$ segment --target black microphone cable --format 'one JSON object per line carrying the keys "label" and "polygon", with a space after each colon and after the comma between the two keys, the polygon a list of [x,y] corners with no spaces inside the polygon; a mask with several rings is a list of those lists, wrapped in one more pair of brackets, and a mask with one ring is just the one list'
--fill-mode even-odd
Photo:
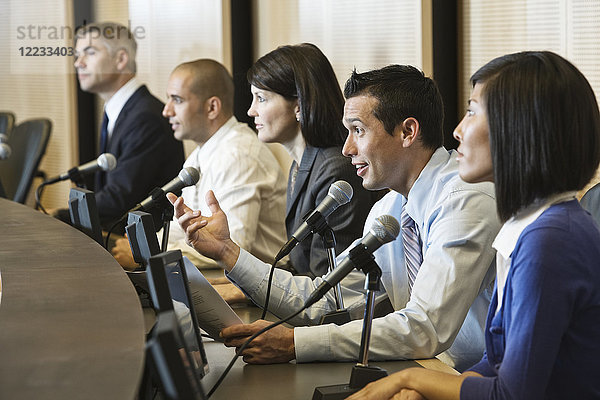
{"label": "black microphone cable", "polygon": [[[265,319],[268,308],[269,303],[273,277],[277,262],[279,262],[283,257],[276,256],[271,266],[267,285],[266,296],[262,314],[260,319]],[[324,219],[316,232],[320,234],[326,230],[331,229],[327,223]]]}
{"label": "black microphone cable", "polygon": [[273,328],[287,322],[292,319],[298,315],[307,308],[308,304],[304,304],[302,308],[285,318],[275,322],[267,326],[254,334],[247,339],[241,346],[236,349],[234,356],[226,368],[210,390],[207,395],[207,400],[213,394],[223,381],[235,363],[237,359],[247,347],[255,338]]}
{"label": "black microphone cable", "polygon": [[269,302],[272,283],[273,278],[276,265],[279,260],[276,257],[271,266],[268,281],[266,293],[266,297],[264,305],[262,314],[260,319],[265,319],[268,308]]}
{"label": "black microphone cable", "polygon": [[37,210],[41,210],[44,214],[48,215],[48,213],[42,205],[41,202],[41,195],[42,197],[43,190],[48,183],[47,181],[44,181],[36,188],[35,193],[35,209]]}

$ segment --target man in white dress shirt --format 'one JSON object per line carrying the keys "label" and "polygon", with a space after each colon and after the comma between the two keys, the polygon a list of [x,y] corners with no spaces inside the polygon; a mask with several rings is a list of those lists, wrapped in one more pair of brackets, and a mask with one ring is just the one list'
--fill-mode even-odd
{"label": "man in white dress shirt", "polygon": [[[177,66],[170,76],[167,87],[167,101],[162,114],[168,118],[177,140],[191,140],[199,144],[184,163],[184,167],[196,167],[202,172],[198,184],[182,189],[182,196],[188,204],[204,213],[209,211],[204,200],[207,191],[211,188],[228,216],[232,239],[258,258],[266,262],[271,262],[280,247],[286,241],[285,224],[286,178],[278,162],[267,146],[259,141],[256,134],[246,124],[238,122],[233,115],[233,80],[223,65],[211,59],[200,59]],[[179,249],[199,268],[217,268],[215,261],[202,256],[186,244],[185,234],[176,222],[171,225],[168,244],[169,249]],[[132,260],[128,242],[122,238],[113,249],[113,254],[122,265],[129,266]]]}
{"label": "man in white dress shirt", "polygon": [[[374,219],[384,214],[390,214],[400,221],[405,212],[415,223],[422,260],[414,281],[408,271],[402,235],[375,251],[375,259],[382,271],[381,281],[395,311],[373,321],[369,355],[372,360],[429,358],[438,355],[444,361],[462,371],[480,359],[484,349],[483,331],[494,277],[494,253],[491,244],[500,226],[497,216],[492,184],[467,184],[459,178],[455,151],[448,151],[442,147],[443,110],[441,97],[435,83],[414,67],[393,65],[360,74],[354,72],[346,84],[343,122],[349,132],[342,152],[352,159],[365,188],[373,190],[389,188],[390,192],[372,208],[365,225],[365,233],[370,229]],[[356,361],[359,355],[362,321],[353,321],[343,325],[303,326],[316,324],[320,316],[335,309],[335,298],[330,293],[290,322],[298,327],[291,329],[281,325],[257,337],[242,353],[246,362],[255,363],[326,361]],[[168,197],[175,205],[175,213],[179,223],[186,231],[187,240],[199,251],[220,261],[230,279],[258,304],[265,302],[269,265],[262,263],[229,240],[225,215],[214,198],[208,197],[212,217],[192,210],[172,194]],[[300,308],[322,280],[290,275],[287,271],[275,270],[268,311],[284,318]],[[364,307],[363,272],[354,271],[343,282],[344,301],[354,317],[360,317]],[[220,332],[227,346],[239,346],[250,336],[267,325],[267,321],[257,321],[251,324],[228,327]],[[346,251],[337,259],[346,257]]]}

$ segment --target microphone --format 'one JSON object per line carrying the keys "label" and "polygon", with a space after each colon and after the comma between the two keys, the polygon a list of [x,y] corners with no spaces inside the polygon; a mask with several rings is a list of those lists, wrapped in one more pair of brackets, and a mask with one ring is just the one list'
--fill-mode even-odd
{"label": "microphone", "polygon": [[383,215],[375,219],[369,231],[363,238],[360,243],[355,246],[344,259],[340,262],[338,266],[326,276],[321,284],[311,294],[305,304],[305,308],[307,308],[319,300],[322,296],[351,272],[355,268],[361,269],[374,260],[373,253],[383,245],[392,241],[397,237],[400,231],[400,226],[396,218],[389,215]]}
{"label": "microphone", "polygon": [[295,246],[306,238],[311,233],[317,233],[327,225],[325,219],[335,210],[340,206],[348,203],[351,199],[353,195],[353,190],[351,185],[345,181],[341,180],[335,182],[331,185],[325,198],[310,214],[281,249],[275,258],[275,262],[281,260],[284,256],[288,255]]}
{"label": "microphone", "polygon": [[127,212],[142,211],[146,211],[155,205],[155,203],[165,197],[166,193],[178,191],[185,187],[194,185],[200,180],[200,170],[193,167],[186,167],[179,172],[178,176],[166,184],[161,188],[155,188],[147,198]]}
{"label": "microphone", "polygon": [[75,167],[64,173],[56,177],[50,179],[44,182],[46,184],[50,184],[69,179],[72,180],[77,180],[80,176],[94,173],[101,170],[104,171],[111,171],[116,167],[117,161],[114,155],[109,153],[103,153],[95,160],[90,161],[78,167]]}
{"label": "microphone", "polygon": [[0,133],[0,160],[4,160],[8,159],[11,155],[12,154],[12,150],[10,146],[8,144],[8,137],[5,133]]}

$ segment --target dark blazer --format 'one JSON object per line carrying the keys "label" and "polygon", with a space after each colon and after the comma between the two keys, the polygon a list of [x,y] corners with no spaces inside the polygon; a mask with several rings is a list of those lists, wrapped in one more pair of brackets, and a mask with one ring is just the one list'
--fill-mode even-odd
{"label": "dark blazer", "polygon": [[141,201],[147,197],[152,189],[162,186],[178,175],[184,161],[183,143],[175,139],[167,119],[162,116],[163,103],[151,94],[144,84],[133,94],[123,107],[116,122],[106,150],[117,158],[117,166],[113,171],[97,173],[95,190],[97,206],[103,229],[109,229],[112,223]]}
{"label": "dark blazer", "polygon": [[[373,192],[363,188],[361,178],[357,176],[355,167],[351,163],[350,159],[342,155],[340,147],[318,148],[307,145],[301,160],[292,194],[292,171],[288,182],[286,220],[286,227],[288,236],[292,235],[303,221],[303,217],[319,205],[327,194],[331,184],[339,180],[344,180],[352,186],[354,194],[350,203],[339,207],[327,219],[329,226],[333,229],[336,241],[336,255],[342,252],[355,240],[361,237],[366,218],[373,204],[383,196],[383,191]],[[296,273],[318,276],[325,274],[328,266],[327,255],[320,235],[313,235],[293,248],[289,258]]]}

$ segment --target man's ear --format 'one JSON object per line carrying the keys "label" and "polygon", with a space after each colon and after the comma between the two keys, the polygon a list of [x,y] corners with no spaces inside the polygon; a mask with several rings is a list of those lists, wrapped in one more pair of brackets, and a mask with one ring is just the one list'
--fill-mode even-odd
{"label": "man's ear", "polygon": [[212,120],[216,119],[220,114],[222,109],[222,103],[220,98],[216,96],[213,96],[206,100],[207,114],[208,118]]}
{"label": "man's ear", "polygon": [[398,125],[396,129],[400,135],[403,143],[403,147],[409,147],[413,145],[420,135],[420,125],[417,119],[413,117],[408,117],[399,125]]}
{"label": "man's ear", "polygon": [[117,51],[116,56],[117,70],[118,68],[119,72],[124,72],[127,67],[129,63],[129,54],[123,49],[121,49]]}

